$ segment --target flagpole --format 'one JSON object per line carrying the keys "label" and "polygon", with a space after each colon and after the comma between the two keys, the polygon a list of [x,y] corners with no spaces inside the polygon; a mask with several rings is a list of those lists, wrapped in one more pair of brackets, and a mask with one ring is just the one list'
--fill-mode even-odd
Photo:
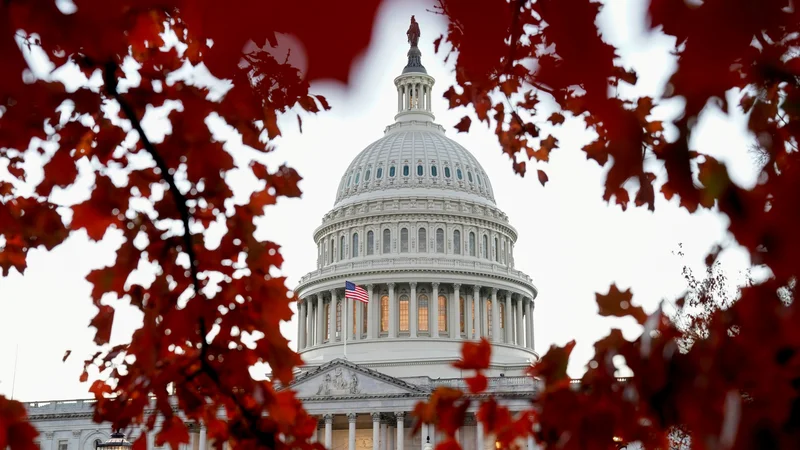
{"label": "flagpole", "polygon": [[346,294],[345,294],[343,307],[344,311],[344,322],[342,325],[343,336],[342,337],[343,341],[343,345],[344,359],[347,359],[346,347],[348,335],[348,331],[349,323],[347,319],[347,312],[348,308],[347,306],[348,298]]}

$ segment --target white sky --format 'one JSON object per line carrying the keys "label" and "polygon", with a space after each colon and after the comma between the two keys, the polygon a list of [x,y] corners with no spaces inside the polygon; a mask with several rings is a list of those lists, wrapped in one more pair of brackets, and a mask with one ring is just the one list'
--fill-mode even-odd
{"label": "white sky", "polygon": [[[303,274],[315,269],[316,247],[311,234],[332,206],[340,176],[359,151],[378,138],[395,115],[396,99],[392,80],[404,68],[407,46],[405,33],[410,15],[415,13],[422,29],[421,47],[425,67],[436,80],[433,112],[452,138],[473,152],[492,180],[497,201],[519,233],[516,249],[516,268],[531,274],[540,292],[535,311],[536,350],[543,355],[552,343],[561,345],[574,338],[578,342],[568,371],[578,377],[592,354],[592,344],[614,327],[622,328],[626,337],[634,340],[642,329],[630,319],[610,319],[598,317],[594,292],[605,292],[613,281],[623,289],[633,288],[634,301],[653,312],[662,299],[674,300],[686,287],[680,271],[686,263],[702,270],[702,260],[713,243],[731,241],[726,232],[727,219],[714,213],[688,214],[673,202],[657,201],[655,214],[641,208],[625,212],[602,201],[603,169],[578,151],[589,138],[580,121],[570,120],[558,131],[560,145],[545,168],[551,180],[544,189],[539,185],[531,162],[527,179],[516,177],[490,131],[474,119],[470,134],[456,134],[452,127],[465,112],[448,110],[441,94],[452,83],[451,71],[433,51],[432,41],[445,30],[444,19],[427,12],[431,2],[395,0],[384,5],[375,24],[372,46],[352,69],[353,83],[348,87],[331,83],[314,84],[311,91],[326,95],[334,110],[315,117],[304,116],[304,133],[299,135],[293,113],[282,121],[283,136],[276,142],[279,149],[266,158],[272,168],[286,161],[304,177],[302,199],[282,199],[259,225],[259,237],[275,241],[283,246],[284,270],[291,288]],[[9,395],[15,383],[14,397],[23,400],[50,400],[88,397],[87,386],[77,382],[85,357],[93,352],[93,330],[86,327],[94,312],[85,277],[91,269],[113,263],[119,237],[111,231],[101,243],[91,243],[83,232],[78,232],[53,252],[30,251],[27,274],[0,278],[0,393]],[[645,31],[644,0],[616,0],[608,3],[600,18],[604,38],[618,47],[624,64],[637,70],[641,81],[632,93],[658,95],[664,81],[676,67],[669,37]],[[734,181],[750,187],[755,183],[755,169],[747,150],[750,140],[742,114],[730,118],[711,107],[703,115],[693,143],[696,149],[716,156],[730,164]],[[112,342],[124,341],[140,323],[140,315],[122,301],[115,321]],[[721,257],[730,278],[739,280],[750,259],[740,250],[727,250]],[[230,179],[239,194],[255,187],[253,176],[233,173]],[[86,197],[92,179],[83,179],[78,196]],[[283,327],[292,340],[296,335],[296,322]],[[681,101],[674,101],[659,113],[670,114]],[[60,361],[66,349],[74,352],[65,364]],[[677,257],[680,242],[686,257]],[[19,349],[14,383],[15,352]]]}

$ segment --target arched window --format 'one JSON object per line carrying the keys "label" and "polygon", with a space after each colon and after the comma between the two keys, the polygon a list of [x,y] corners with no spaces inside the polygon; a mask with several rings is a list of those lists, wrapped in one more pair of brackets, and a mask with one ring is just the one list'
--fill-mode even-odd
{"label": "arched window", "polygon": [[383,174],[383,168],[381,167],[380,166],[377,170],[376,175],[376,179],[381,179]]}
{"label": "arched window", "polygon": [[340,243],[339,254],[340,254],[339,259],[344,261],[345,257],[345,238],[343,235],[340,239]]}
{"label": "arched window", "polygon": [[453,235],[453,240],[454,254],[456,254],[460,255],[461,253],[461,234],[459,230],[454,230]]}
{"label": "arched window", "polygon": [[367,245],[366,254],[369,255],[373,255],[374,251],[374,232],[372,231],[368,231],[367,236]]}
{"label": "arched window", "polygon": [[360,180],[360,173],[357,173],[355,177],[355,184],[358,185]]}
{"label": "arched window", "polygon": [[103,442],[100,439],[96,439],[93,444],[95,449],[99,448],[97,447]]}
{"label": "arched window", "polygon": [[329,263],[333,264],[334,260],[335,251],[334,246],[334,239],[332,238],[330,239],[329,250]]}
{"label": "arched window", "polygon": [[437,167],[434,165],[432,165],[430,171],[432,177],[436,177],[438,176]]}
{"label": "arched window", "polygon": [[[325,330],[325,333],[323,334],[324,338],[330,340],[331,334],[331,332],[329,324],[329,320],[324,320],[323,322],[323,326]],[[330,317],[331,303],[329,302],[324,304],[324,317]]]}
{"label": "arched window", "polygon": [[389,170],[389,177],[395,177],[396,173],[396,169],[395,166],[391,166]]}
{"label": "arched window", "polygon": [[347,186],[348,188],[351,184],[352,180],[352,174],[348,177]]}
{"label": "arched window", "polygon": [[457,168],[456,172],[458,180],[462,180],[463,178],[462,172],[460,168]]}
{"label": "arched window", "polygon": [[386,254],[390,253],[391,245],[391,232],[389,228],[383,230],[383,253]]}
{"label": "arched window", "polygon": [[505,331],[505,306],[504,302],[500,301],[499,303],[498,301],[499,307],[499,324],[501,329]]}
{"label": "arched window", "polygon": [[471,171],[468,171],[468,179],[471,184],[473,181],[473,177]]}
{"label": "arched window", "polygon": [[450,178],[451,176],[451,172],[449,167],[445,167],[444,170],[444,174],[446,178]]}
{"label": "arched window", "polygon": [[425,332],[429,331],[428,320],[429,316],[428,311],[429,311],[428,296],[424,294],[420,294],[418,297],[418,328],[420,332]]}
{"label": "arched window", "polygon": [[469,255],[474,257],[475,255],[476,257],[476,240],[475,233],[470,231],[469,236]]}
{"label": "arched window", "polygon": [[408,295],[400,295],[399,302],[399,332],[409,332],[409,299]]}
{"label": "arched window", "polygon": [[487,259],[490,259],[488,248],[488,238],[485,234],[483,237],[482,256]]}
{"label": "arched window", "polygon": [[405,177],[409,176],[410,172],[409,166],[408,165],[404,165],[403,168],[403,176]]}
{"label": "arched window", "polygon": [[494,240],[495,258],[496,262],[499,262],[500,260],[499,242],[498,238],[495,238]]}
{"label": "arched window", "polygon": [[460,333],[464,333],[466,324],[465,321],[465,300],[463,296],[460,296],[459,301],[459,309],[460,327],[459,329]]}
{"label": "arched window", "polygon": [[363,335],[368,329],[368,321],[369,315],[365,306],[366,305],[359,301],[355,301],[357,302],[353,302],[357,305],[357,308],[362,308],[362,315],[363,321],[361,329],[361,330],[358,331]]}
{"label": "arched window", "polygon": [[336,304],[336,328],[337,336],[341,336],[342,331],[342,311],[343,301],[337,301]]}
{"label": "arched window", "polygon": [[447,332],[447,319],[448,315],[447,304],[447,297],[444,295],[439,295],[438,300],[438,327],[440,332]]}
{"label": "arched window", "polygon": [[400,250],[403,253],[408,252],[408,229],[406,228],[402,228],[400,232],[400,237],[401,241]]}
{"label": "arched window", "polygon": [[486,301],[486,317],[490,319],[487,320],[488,325],[487,332],[488,337],[493,337],[492,332],[492,328],[493,323],[492,316],[492,301],[488,299]]}
{"label": "arched window", "polygon": [[423,176],[424,172],[423,166],[422,165],[418,165],[417,168],[417,176]]}
{"label": "arched window", "polygon": [[444,236],[444,230],[441,228],[437,228],[436,233],[436,252],[439,253],[444,253],[445,251]]}
{"label": "arched window", "polygon": [[389,299],[388,295],[382,295],[380,302],[381,309],[380,326],[380,332],[388,332],[389,328]]}
{"label": "arched window", "polygon": [[418,251],[422,253],[427,252],[427,244],[426,229],[424,228],[419,228],[418,231]]}
{"label": "arched window", "polygon": [[359,253],[358,246],[359,242],[358,241],[358,234],[354,233],[352,237],[352,256],[353,258],[358,257],[358,251]]}
{"label": "arched window", "polygon": [[369,181],[370,177],[370,173],[371,173],[370,169],[367,169],[365,173],[364,182]]}
{"label": "arched window", "polygon": [[477,181],[479,186],[482,186],[482,183],[481,178],[479,174],[476,174]]}

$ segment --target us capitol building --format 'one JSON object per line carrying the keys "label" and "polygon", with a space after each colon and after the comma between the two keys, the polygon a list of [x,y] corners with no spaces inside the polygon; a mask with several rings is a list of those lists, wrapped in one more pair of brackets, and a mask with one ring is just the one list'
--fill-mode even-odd
{"label": "us capitol building", "polygon": [[[316,269],[303,277],[295,290],[299,301],[298,350],[305,362],[290,387],[295,390],[309,412],[320,417],[316,440],[334,450],[423,450],[442,438],[431,424],[412,437],[410,411],[439,385],[467,389],[463,378],[472,375],[451,367],[459,359],[462,342],[487,337],[493,344],[488,391],[513,411],[529,408],[536,381],[523,374],[536,358],[533,336],[533,310],[537,291],[530,277],[514,267],[514,249],[518,234],[496,203],[489,178],[473,154],[446,136],[444,128],[435,122],[430,103],[435,79],[426,73],[418,47],[419,29],[412,17],[408,63],[394,82],[397,94],[395,122],[385,128],[384,135],[355,157],[338,184],[335,203],[313,235],[317,246]],[[92,423],[92,400],[33,402],[26,404],[32,423],[40,430],[39,445],[42,450],[89,450],[110,438],[111,426]],[[495,445],[471,415],[457,436],[464,450],[494,449]],[[208,446],[204,426],[193,424],[186,450],[205,450]],[[368,290],[368,304],[344,298],[346,279]],[[519,444],[534,449],[533,440]],[[149,448],[153,448],[154,436],[149,436]]]}

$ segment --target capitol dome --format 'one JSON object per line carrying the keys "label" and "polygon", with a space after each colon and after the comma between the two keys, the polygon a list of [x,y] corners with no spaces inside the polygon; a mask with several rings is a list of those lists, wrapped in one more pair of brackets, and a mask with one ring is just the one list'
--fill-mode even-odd
{"label": "capitol dome", "polygon": [[[317,246],[317,269],[303,277],[295,290],[299,299],[298,350],[305,362],[304,371],[309,371],[342,357],[356,364],[392,376],[422,375],[448,377],[460,375],[450,364],[459,359],[462,341],[486,338],[493,342],[492,374],[519,375],[538,357],[533,346],[533,309],[537,291],[530,277],[515,268],[513,251],[518,234],[496,203],[490,180],[473,154],[446,136],[444,128],[436,122],[431,107],[431,94],[435,81],[422,66],[419,49],[412,43],[408,63],[394,82],[397,93],[397,113],[382,137],[368,146],[353,159],[338,184],[335,203],[313,235]],[[370,301],[366,303],[344,298],[346,280],[364,288]]]}

